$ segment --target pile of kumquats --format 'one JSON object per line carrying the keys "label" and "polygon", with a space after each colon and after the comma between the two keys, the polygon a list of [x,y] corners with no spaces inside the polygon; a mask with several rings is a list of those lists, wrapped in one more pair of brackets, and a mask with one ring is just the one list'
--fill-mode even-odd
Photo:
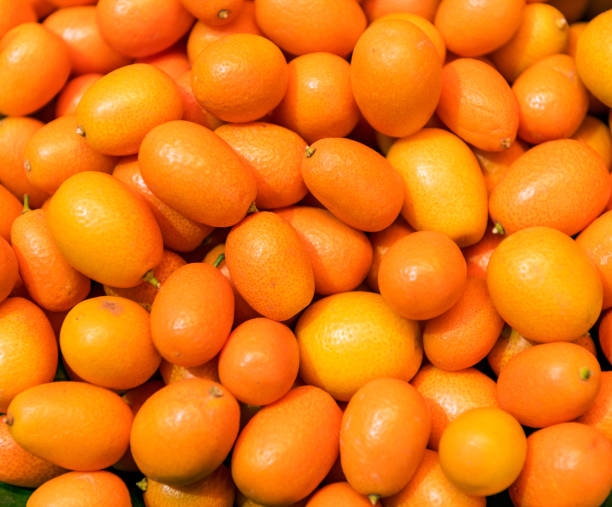
{"label": "pile of kumquats", "polygon": [[595,507],[612,504],[612,185],[612,0],[0,0],[0,507],[273,507],[479,507]]}

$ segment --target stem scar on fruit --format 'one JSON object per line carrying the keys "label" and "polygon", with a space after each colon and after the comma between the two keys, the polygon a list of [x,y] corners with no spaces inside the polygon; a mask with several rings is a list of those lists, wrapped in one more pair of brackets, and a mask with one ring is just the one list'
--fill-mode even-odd
{"label": "stem scar on fruit", "polygon": [[311,158],[315,153],[316,152],[316,148],[312,148],[311,146],[307,146],[305,149],[305,154],[307,158]]}
{"label": "stem scar on fruit", "polygon": [[498,222],[497,221],[492,229],[492,233],[496,235],[505,235],[505,230],[502,225]]}
{"label": "stem scar on fruit", "polygon": [[231,13],[231,11],[227,9],[221,9],[217,14],[218,18],[223,19],[228,19]]}
{"label": "stem scar on fruit", "polygon": [[86,137],[86,134],[84,128],[81,126],[77,126],[76,131],[77,134],[83,137]]}

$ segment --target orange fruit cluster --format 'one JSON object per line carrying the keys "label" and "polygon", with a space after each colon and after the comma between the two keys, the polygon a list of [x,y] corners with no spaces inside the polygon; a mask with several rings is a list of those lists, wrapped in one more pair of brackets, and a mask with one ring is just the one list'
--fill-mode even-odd
{"label": "orange fruit cluster", "polygon": [[11,494],[18,490],[29,506],[360,507],[453,506],[600,507],[612,488],[612,2],[599,0],[0,0],[0,505],[14,505]]}

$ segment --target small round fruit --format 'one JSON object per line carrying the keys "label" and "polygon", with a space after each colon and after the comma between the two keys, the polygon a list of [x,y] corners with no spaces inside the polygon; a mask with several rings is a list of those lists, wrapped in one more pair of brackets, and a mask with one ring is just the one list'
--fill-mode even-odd
{"label": "small round fruit", "polygon": [[404,317],[416,320],[425,320],[438,316],[450,309],[460,298],[465,288],[467,272],[466,263],[459,247],[445,235],[431,231],[418,231],[403,238],[394,244],[382,259],[379,270],[378,281],[381,295],[392,308]]}
{"label": "small round fruit", "polygon": [[524,465],[527,451],[527,441],[521,426],[511,415],[497,408],[475,408],[464,413],[451,422],[442,435],[439,450],[440,464],[445,474],[451,482],[468,494],[482,496],[495,494],[504,490],[515,481]]}
{"label": "small round fruit", "polygon": [[151,308],[151,330],[153,342],[163,358],[174,364],[188,367],[200,365],[208,361],[218,354],[230,334],[234,316],[234,297],[230,282],[214,267],[204,263],[190,263],[179,268],[172,273],[160,288]]}
{"label": "small round fruit", "polygon": [[297,376],[299,365],[299,351],[295,336],[289,328],[281,323],[266,318],[255,318],[247,321],[236,327],[229,337],[219,356],[218,368],[220,381],[241,402],[256,406],[267,405],[281,398],[291,389]]}
{"label": "small round fruit", "polygon": [[124,454],[128,447],[133,416],[129,407],[118,395],[109,390],[86,383],[74,381],[57,381],[31,387],[15,397],[7,409],[7,423],[12,436],[23,448],[34,454],[65,468],[80,471],[100,470],[116,463]]}
{"label": "small round fruit", "polygon": [[18,297],[9,297],[0,304],[0,411],[5,412],[11,400],[19,393],[30,387],[52,381],[57,367],[58,355],[58,350],[54,333],[49,321],[41,309],[31,301]]}
{"label": "small round fruit", "polygon": [[240,414],[238,403],[228,390],[216,382],[197,378],[183,380],[167,385],[148,398],[135,416],[130,439],[131,452],[140,471],[153,480],[167,484],[179,486],[192,484],[204,478],[218,468],[227,456],[238,434]]}
{"label": "small round fruit", "polygon": [[286,91],[288,82],[288,70],[285,58],[280,49],[270,40],[255,34],[231,34],[212,43],[201,51],[194,62],[192,72],[192,84],[194,96],[205,109],[220,119],[229,122],[247,122],[257,120],[273,110],[281,101]]}
{"label": "small round fruit", "polygon": [[264,504],[289,504],[307,497],[327,475],[338,455],[339,436],[342,412],[329,394],[315,386],[302,386],[294,389],[274,404],[265,407],[255,414],[243,429],[233,450],[231,467],[233,480],[239,490],[249,498]]}
{"label": "small round fruit", "polygon": [[369,381],[379,377],[395,377],[409,382],[421,365],[423,353],[418,323],[399,316],[390,308],[379,294],[359,291],[341,293],[326,297],[312,304],[299,318],[296,328],[296,333],[300,350],[300,376],[307,383],[321,387],[334,396],[337,400],[348,401],[357,390]]}
{"label": "small round fruit", "polygon": [[582,415],[594,401],[600,386],[601,369],[595,356],[584,348],[574,343],[554,342],[534,346],[522,351],[510,359],[500,372],[497,381],[497,398],[501,408],[514,416],[522,425],[539,428],[573,420]]}
{"label": "small round fruit", "polygon": [[94,83],[84,94],[79,103],[76,112],[79,130],[93,149],[103,154],[123,156],[137,153],[141,142],[149,130],[158,125],[168,121],[180,119],[183,113],[183,103],[176,84],[166,73],[149,64],[138,63],[119,68],[107,74]]}
{"label": "small round fruit", "polygon": [[547,427],[533,433],[527,438],[527,457],[522,471],[515,483],[509,489],[510,496],[514,505],[521,507],[532,505],[554,505],[558,507],[573,507],[577,505],[596,506],[603,504],[612,487],[612,443],[601,432],[587,425],[574,422],[570,422]]}
{"label": "small round fruit", "polygon": [[487,270],[487,285],[492,302],[504,321],[526,338],[535,341],[545,341],[572,340],[588,331],[597,320],[602,308],[602,283],[598,272],[588,257],[570,237],[554,229],[546,227],[530,227],[514,233],[503,240],[492,254]]}
{"label": "small round fruit", "polygon": [[402,380],[390,378],[380,378],[371,381],[360,388],[351,398],[343,414],[340,436],[340,453],[342,469],[350,485],[358,492],[364,495],[379,497],[385,497],[398,493],[407,483],[416,471],[423,456],[430,435],[431,423],[430,414],[424,399],[413,386]]}
{"label": "small round fruit", "polygon": [[97,172],[87,171],[75,174],[62,183],[50,201],[45,214],[52,235],[60,251],[71,265],[86,276],[104,284],[125,288],[138,285],[147,272],[159,264],[163,251],[162,236],[154,216],[145,201],[132,193],[129,188],[108,174]]}
{"label": "small round fruit", "polygon": [[161,361],[161,357],[153,345],[148,312],[137,303],[128,299],[120,297],[103,296],[88,299],[79,303],[69,311],[62,325],[60,335],[60,345],[64,361],[79,377],[90,383],[117,390],[132,389],[147,381],[156,371]]}

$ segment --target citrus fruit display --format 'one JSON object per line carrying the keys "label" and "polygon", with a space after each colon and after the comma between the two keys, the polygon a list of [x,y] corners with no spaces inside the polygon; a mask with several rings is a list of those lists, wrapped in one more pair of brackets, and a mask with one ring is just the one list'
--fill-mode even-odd
{"label": "citrus fruit display", "polygon": [[0,0],[0,507],[611,507],[612,493],[612,0]]}

